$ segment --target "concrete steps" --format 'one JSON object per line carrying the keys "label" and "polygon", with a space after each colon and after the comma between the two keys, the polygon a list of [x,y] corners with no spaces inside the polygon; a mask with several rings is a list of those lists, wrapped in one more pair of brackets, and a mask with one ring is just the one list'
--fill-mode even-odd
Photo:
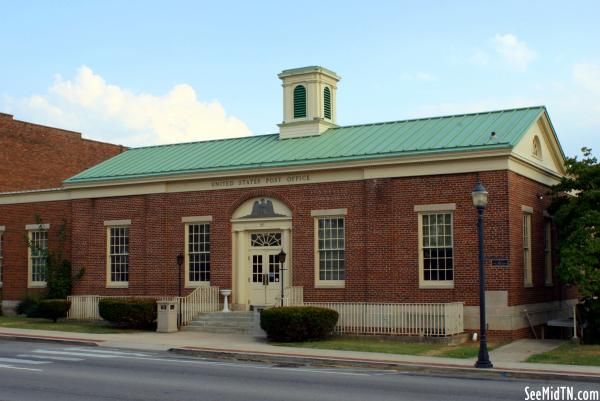
{"label": "concrete steps", "polygon": [[219,312],[200,314],[184,329],[187,331],[192,331],[212,333],[231,334],[252,334],[257,323],[258,315],[253,312],[231,312],[227,313]]}

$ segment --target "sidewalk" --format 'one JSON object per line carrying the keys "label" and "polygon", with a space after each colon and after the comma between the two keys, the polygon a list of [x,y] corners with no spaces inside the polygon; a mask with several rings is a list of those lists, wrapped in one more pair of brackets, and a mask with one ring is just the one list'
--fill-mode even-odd
{"label": "sidewalk", "polygon": [[262,362],[339,366],[354,366],[401,369],[408,371],[426,371],[438,374],[460,375],[464,374],[551,380],[570,379],[600,381],[600,367],[528,363],[511,361],[493,360],[494,368],[486,371],[473,368],[474,360],[464,359],[363,352],[286,347],[269,345],[262,339],[244,335],[228,335],[193,332],[161,333],[149,332],[130,334],[93,334],[5,328],[0,328],[0,339],[5,338],[50,341],[76,342],[104,347],[159,351],[168,351],[201,357]]}

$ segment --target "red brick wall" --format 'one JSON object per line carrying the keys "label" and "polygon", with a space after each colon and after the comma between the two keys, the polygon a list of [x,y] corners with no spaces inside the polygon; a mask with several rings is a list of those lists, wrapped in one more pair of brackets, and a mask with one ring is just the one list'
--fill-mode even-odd
{"label": "red brick wall", "polygon": [[[292,248],[293,252],[293,284],[304,286],[305,300],[416,302],[466,301],[466,305],[478,305],[478,286],[476,214],[470,195],[477,178],[474,173],[443,176],[415,177],[273,187],[266,189],[237,189],[81,200],[73,200],[74,242],[73,259],[86,268],[86,275],[76,288],[78,294],[177,294],[177,268],[174,257],[183,250],[184,232],[181,216],[212,215],[211,237],[212,283],[221,287],[231,287],[231,213],[246,199],[257,196],[270,196],[281,200],[289,206],[293,214]],[[491,196],[485,215],[487,270],[487,288],[491,290],[510,290],[510,302],[518,299],[512,292],[522,293],[522,278],[513,277],[519,272],[519,252],[509,245],[509,235],[515,227],[515,217],[509,218],[509,190],[513,177],[505,171],[480,173],[480,177]],[[417,215],[414,204],[456,203],[454,214],[454,250],[455,284],[453,289],[418,289],[418,258]],[[345,289],[314,289],[313,219],[311,209],[347,208],[346,225],[347,280]],[[127,290],[105,288],[106,233],[103,221],[114,219],[131,219],[130,286]],[[490,257],[510,257],[510,268],[491,267]],[[536,274],[543,273],[543,256],[534,260]],[[543,246],[533,241],[533,251],[543,255]],[[519,204],[516,219],[521,215]]]}
{"label": "red brick wall", "polygon": [[[28,292],[33,293],[40,291],[36,289],[27,290],[28,268],[28,250],[26,241],[27,235],[26,224],[37,224],[35,216],[37,213],[44,224],[50,224],[48,239],[49,250],[58,250],[60,246],[59,233],[61,225],[66,222],[66,236],[63,250],[66,258],[70,260],[71,246],[71,205],[69,201],[56,201],[39,203],[10,205],[0,205],[0,225],[6,226],[3,236],[3,252],[2,277],[3,283],[2,298],[6,300],[19,300]],[[80,266],[75,264],[76,268]]]}
{"label": "red brick wall", "polygon": [[[478,305],[477,216],[470,194],[477,180],[477,174],[455,174],[443,176],[397,178],[250,189],[236,189],[74,200],[62,202],[0,206],[0,225],[5,225],[5,299],[13,299],[23,293],[26,283],[26,247],[23,240],[25,224],[34,222],[33,216],[36,211],[52,226],[51,234],[63,219],[68,220],[72,239],[72,261],[76,268],[85,267],[86,273],[74,290],[78,294],[175,295],[178,291],[178,269],[174,257],[183,250],[184,236],[183,216],[212,215],[211,236],[212,283],[222,288],[232,286],[231,231],[231,214],[244,200],[261,196],[277,198],[289,206],[293,216],[292,246],[293,254],[292,266],[293,284],[303,286],[306,301],[427,302],[463,301],[468,305]],[[543,186],[508,171],[496,171],[479,174],[490,195],[485,215],[487,290],[509,290],[509,305],[547,301],[560,298],[559,287],[544,287],[543,229],[542,204],[536,194],[546,191]],[[418,264],[418,214],[413,210],[416,204],[457,203],[453,213],[454,245],[454,289],[419,289]],[[310,210],[347,208],[346,225],[347,280],[344,289],[314,289],[313,218]],[[128,289],[106,289],[106,231],[104,220],[130,219],[130,280]],[[534,272],[534,289],[523,289],[521,234],[521,203],[534,207],[532,247]],[[509,267],[492,267],[489,260],[494,257],[509,257]]]}
{"label": "red brick wall", "polygon": [[34,189],[56,188],[61,186],[62,181],[78,173],[120,153],[125,149],[121,146],[84,139],[78,133],[14,120],[11,115],[0,113],[0,149],[4,149],[0,154],[0,192]]}
{"label": "red brick wall", "polygon": [[[553,286],[545,286],[545,256],[544,252],[545,238],[545,223],[546,219],[543,212],[550,202],[547,194],[549,187],[522,176],[514,172],[508,172],[510,220],[509,229],[511,240],[510,255],[511,259],[510,268],[510,286],[512,290],[509,294],[508,305],[518,305],[543,302],[560,299],[571,299],[577,297],[574,288],[569,289],[559,285],[555,277]],[[532,270],[533,286],[529,288],[524,287],[524,279],[522,218],[523,214],[522,206],[533,207],[533,212],[531,222]],[[553,246],[556,247],[556,236],[554,236]],[[554,260],[556,263],[556,257],[554,253]]]}

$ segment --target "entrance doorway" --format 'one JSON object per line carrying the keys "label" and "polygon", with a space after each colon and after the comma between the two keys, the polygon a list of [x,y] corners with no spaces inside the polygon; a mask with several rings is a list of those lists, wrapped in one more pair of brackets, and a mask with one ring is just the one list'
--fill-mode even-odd
{"label": "entrance doorway", "polygon": [[250,233],[249,238],[249,267],[248,271],[249,275],[248,279],[250,290],[250,304],[253,306],[264,306],[276,304],[277,299],[280,295],[281,287],[280,267],[278,259],[278,255],[282,248],[282,235],[281,231],[272,231],[268,232],[258,232]]}

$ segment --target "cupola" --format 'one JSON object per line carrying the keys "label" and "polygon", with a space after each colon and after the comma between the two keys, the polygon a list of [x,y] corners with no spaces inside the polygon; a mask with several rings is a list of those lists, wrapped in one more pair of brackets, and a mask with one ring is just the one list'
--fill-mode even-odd
{"label": "cupola", "polygon": [[336,126],[336,98],[337,82],[341,79],[336,73],[320,66],[311,66],[282,71],[278,76],[282,81],[283,93],[283,121],[280,125],[280,139],[319,135],[328,129]]}

